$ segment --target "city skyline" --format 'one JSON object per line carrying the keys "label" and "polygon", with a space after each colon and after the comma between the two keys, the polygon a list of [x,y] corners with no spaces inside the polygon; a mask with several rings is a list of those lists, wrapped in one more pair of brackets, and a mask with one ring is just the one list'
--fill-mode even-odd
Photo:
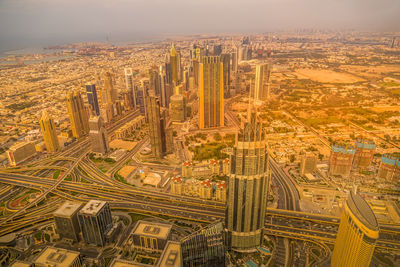
{"label": "city skyline", "polygon": [[[400,55],[399,3],[389,0],[378,1],[254,0],[189,1],[85,0],[71,5],[64,0],[5,0],[0,3],[0,52],[5,44],[15,50],[25,46],[25,51],[10,51],[0,56],[0,263],[5,266],[126,267],[187,267],[268,266],[375,267],[400,265]],[[29,49],[33,41],[40,49]]]}
{"label": "city skyline", "polygon": [[[187,34],[256,33],[280,30],[305,28],[324,29],[351,29],[371,31],[399,31],[400,20],[398,16],[400,9],[400,3],[395,0],[376,1],[372,0],[364,1],[359,0],[343,1],[320,1],[308,0],[298,1],[292,0],[278,1],[274,0],[262,1],[257,0],[247,1],[240,0],[230,1],[204,1],[200,3],[188,1],[177,0],[165,2],[155,1],[94,1],[90,0],[80,1],[78,6],[66,0],[50,1],[43,0],[39,1],[25,0],[14,1],[6,0],[0,2],[0,35],[4,37],[0,41],[0,51],[54,45],[75,42],[88,42],[109,40],[113,42],[131,42],[149,40],[162,36]],[[207,22],[202,24],[202,15],[206,11],[208,15]],[[213,7],[211,12],[207,12],[209,5]],[[167,16],[174,16],[175,20],[169,20]],[[147,14],[151,17],[150,23],[147,18]],[[144,28],[143,21],[147,21]]]}

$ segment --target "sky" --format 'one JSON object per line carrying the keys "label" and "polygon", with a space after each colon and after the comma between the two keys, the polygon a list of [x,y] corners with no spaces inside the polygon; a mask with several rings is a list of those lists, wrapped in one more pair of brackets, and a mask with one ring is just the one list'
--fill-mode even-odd
{"label": "sky", "polygon": [[138,41],[158,35],[190,34],[209,33],[259,33],[278,30],[306,28],[335,29],[349,29],[379,31],[400,31],[400,0],[395,0],[0,0],[0,50],[11,49],[17,49],[25,47],[50,45],[84,41],[105,41],[107,35],[111,41]]}

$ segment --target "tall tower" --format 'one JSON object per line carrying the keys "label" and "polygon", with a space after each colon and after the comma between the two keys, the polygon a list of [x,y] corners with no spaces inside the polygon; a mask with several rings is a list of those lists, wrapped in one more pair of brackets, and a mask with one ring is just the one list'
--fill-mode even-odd
{"label": "tall tower", "polygon": [[125,76],[126,92],[125,91],[127,99],[124,99],[126,103],[125,104],[129,103],[130,108],[136,109],[136,95],[134,87],[133,76],[132,68],[125,68],[124,71]]}
{"label": "tall tower", "polygon": [[89,105],[90,104],[92,112],[97,116],[101,115],[100,114],[100,112],[98,100],[96,88],[95,84],[88,84],[86,85],[86,89],[88,101]]}
{"label": "tall tower", "polygon": [[89,123],[90,133],[89,131],[89,136],[91,144],[92,151],[103,155],[107,153],[109,151],[109,147],[107,133],[103,125],[103,119],[99,116],[94,117],[90,118]]}
{"label": "tall tower", "polygon": [[220,55],[223,65],[223,75],[224,93],[224,97],[226,98],[230,97],[230,61],[231,55],[229,54],[222,54]]}
{"label": "tall tower", "polygon": [[223,71],[223,64],[220,60],[220,57],[209,56],[203,58],[202,62],[199,66],[199,128],[201,129],[213,127],[220,127],[224,126],[224,94]]}
{"label": "tall tower", "polygon": [[263,63],[256,66],[255,85],[253,98],[257,100],[267,100],[269,96],[268,88],[269,88],[266,84],[269,80],[269,74],[270,72],[269,67],[267,63]]}
{"label": "tall tower", "polygon": [[46,148],[48,152],[55,152],[60,150],[59,142],[58,139],[54,122],[52,118],[48,115],[47,111],[44,111],[43,113],[40,121],[40,125],[44,140]]}
{"label": "tall tower", "polygon": [[379,227],[378,222],[372,210],[366,201],[358,194],[352,191],[351,191],[345,204],[342,213],[338,232],[331,260],[332,267],[354,267],[362,266],[369,267],[375,247],[379,234]]}
{"label": "tall tower", "polygon": [[177,85],[179,80],[179,76],[178,72],[180,67],[178,63],[179,63],[179,58],[178,53],[175,48],[174,44],[173,43],[170,52],[170,62],[171,70],[172,82],[175,82],[176,86]]}
{"label": "tall tower", "polygon": [[85,135],[89,132],[88,115],[85,107],[84,106],[83,101],[80,92],[76,90],[67,94],[67,107],[70,120],[72,133],[75,138],[79,138]]}
{"label": "tall tower", "polygon": [[146,108],[147,116],[149,124],[149,129],[150,139],[151,143],[152,155],[157,158],[162,158],[164,155],[166,150],[165,147],[165,131],[163,123],[164,122],[161,118],[160,113],[160,103],[158,98],[153,90],[149,90],[146,97]]}
{"label": "tall tower", "polygon": [[236,138],[236,143],[231,156],[231,162],[230,173],[228,181],[227,202],[225,224],[228,234],[227,242],[229,247],[233,250],[241,252],[253,252],[261,243],[263,234],[262,233],[264,222],[270,170],[269,171],[267,144],[262,125],[262,121],[254,109],[248,112],[247,120],[242,122],[241,129]]}
{"label": "tall tower", "polygon": [[116,101],[117,97],[117,93],[115,89],[114,90],[113,79],[112,75],[113,76],[110,72],[106,72],[104,75],[104,86],[102,92],[102,104],[105,105],[112,104]]}

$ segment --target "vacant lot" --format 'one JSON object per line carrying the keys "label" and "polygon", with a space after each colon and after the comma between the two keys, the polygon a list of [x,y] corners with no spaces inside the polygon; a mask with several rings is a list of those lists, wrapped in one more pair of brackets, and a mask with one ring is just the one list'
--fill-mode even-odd
{"label": "vacant lot", "polygon": [[295,73],[298,78],[301,79],[311,79],[311,80],[323,83],[352,83],[364,81],[363,79],[352,75],[351,74],[341,73],[329,70],[319,69],[298,69]]}

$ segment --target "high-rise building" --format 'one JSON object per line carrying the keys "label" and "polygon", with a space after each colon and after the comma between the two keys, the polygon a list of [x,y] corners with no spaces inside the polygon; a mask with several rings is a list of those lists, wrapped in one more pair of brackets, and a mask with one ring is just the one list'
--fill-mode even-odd
{"label": "high-rise building", "polygon": [[256,66],[255,85],[254,90],[254,94],[252,97],[257,100],[267,100],[269,97],[269,87],[267,83],[269,82],[270,72],[269,66],[267,63],[263,63]]}
{"label": "high-rise building", "polygon": [[360,138],[356,140],[355,145],[356,150],[355,153],[353,164],[355,167],[363,169],[369,167],[372,162],[376,149],[376,145],[374,141],[372,140]]}
{"label": "high-rise building", "polygon": [[186,118],[186,103],[185,98],[184,96],[180,94],[176,94],[176,95],[171,96],[170,101],[170,114],[171,114],[170,118],[172,122],[184,122]]}
{"label": "high-rise building", "polygon": [[78,212],[83,204],[75,202],[67,201],[54,213],[55,225],[60,238],[75,241],[75,242],[79,241],[79,237],[80,229],[78,219]]}
{"label": "high-rise building", "polygon": [[149,81],[149,86],[150,90],[154,90],[156,95],[160,95],[161,93],[161,78],[159,74],[159,70],[155,68],[151,68],[150,70],[149,68],[147,75],[148,73]]}
{"label": "high-rise building", "polygon": [[214,45],[213,48],[213,55],[216,56],[220,56],[222,52],[222,45]]}
{"label": "high-rise building", "polygon": [[181,245],[182,263],[183,267],[220,267],[226,266],[226,250],[224,237],[225,235],[222,222],[218,222],[196,232],[190,235],[185,237],[180,241]]}
{"label": "high-rise building", "polygon": [[89,121],[89,127],[90,129],[89,136],[91,144],[92,151],[103,155],[107,154],[109,151],[108,136],[103,124],[103,119],[99,116],[95,116],[97,117],[91,117]]}
{"label": "high-rise building", "polygon": [[226,98],[230,97],[230,54],[222,54],[220,55],[223,65],[223,75],[224,93],[224,97]]}
{"label": "high-rise building", "polygon": [[234,50],[231,54],[232,63],[231,67],[233,72],[236,73],[238,69],[238,50],[236,46],[234,46],[233,49]]}
{"label": "high-rise building", "polygon": [[95,84],[87,84],[86,86],[86,90],[87,94],[88,102],[90,106],[92,112],[95,116],[99,116],[100,115],[100,111],[97,94],[96,88]]}
{"label": "high-rise building", "polygon": [[399,153],[395,153],[391,155],[389,154],[385,154],[381,157],[381,161],[378,172],[377,177],[381,179],[384,179],[389,181],[396,182],[400,181],[400,155]]}
{"label": "high-rise building", "polygon": [[158,98],[153,90],[149,90],[146,99],[146,109],[147,117],[149,124],[149,131],[152,153],[152,155],[157,158],[162,158],[167,152],[167,146],[166,119],[164,113],[160,113],[160,103]]}
{"label": "high-rise building", "polygon": [[82,260],[79,252],[60,248],[52,247],[47,247],[42,250],[37,258],[33,262],[35,267],[50,267],[48,266],[57,267],[82,267]]}
{"label": "high-rise building", "polygon": [[356,267],[363,266],[368,267],[370,264],[379,234],[379,227],[378,222],[371,208],[365,200],[358,194],[352,191],[351,191],[345,204],[342,213],[339,227],[331,260],[332,267]]}
{"label": "high-rise building", "polygon": [[102,104],[104,105],[113,104],[117,99],[117,92],[115,88],[114,89],[113,76],[110,72],[105,72],[104,77],[104,85],[103,89],[101,93],[102,99]]}
{"label": "high-rise building", "polygon": [[82,231],[83,237],[87,244],[93,244],[99,246],[104,246],[106,242],[106,233],[112,228],[113,224],[110,207],[108,203],[104,201],[95,200],[91,200],[79,211],[78,216],[80,227]]}
{"label": "high-rise building", "polygon": [[59,140],[58,139],[56,130],[55,125],[53,120],[47,112],[48,111],[44,111],[41,118],[40,123],[41,130],[43,135],[43,137],[47,151],[50,152],[55,152],[60,150]]}
{"label": "high-rise building", "polygon": [[10,166],[16,166],[22,162],[32,157],[37,154],[36,153],[35,146],[33,142],[15,142],[7,151],[7,155],[9,162]]}
{"label": "high-rise building", "polygon": [[124,69],[125,79],[126,89],[124,93],[124,103],[127,109],[135,109],[136,107],[136,94],[133,79],[133,75],[132,68],[126,68]]}
{"label": "high-rise building", "polygon": [[175,82],[175,85],[177,85],[179,81],[179,70],[180,66],[179,65],[180,61],[180,56],[179,56],[177,51],[175,48],[174,44],[173,43],[170,52],[170,58],[171,74],[172,82]]}
{"label": "high-rise building", "polygon": [[268,159],[267,142],[266,142],[261,119],[253,107],[248,113],[247,120],[241,122],[241,129],[236,138],[236,143],[231,156],[230,163],[231,170],[228,180],[226,217],[225,224],[228,232],[227,243],[232,250],[245,252],[246,251],[254,251],[261,243],[263,235],[262,231],[264,223],[269,177],[270,173]]}
{"label": "high-rise building", "polygon": [[307,173],[312,173],[316,171],[317,158],[315,154],[311,152],[308,152],[301,156],[300,171],[300,175],[304,176]]}
{"label": "high-rise building", "polygon": [[224,126],[224,93],[223,70],[223,64],[220,59],[220,57],[204,57],[202,62],[199,66],[199,129],[214,127],[220,127]]}
{"label": "high-rise building", "polygon": [[69,115],[71,126],[72,133],[75,138],[79,138],[85,135],[89,132],[88,118],[88,114],[83,102],[80,92],[76,90],[67,94],[67,107]]}
{"label": "high-rise building", "polygon": [[349,147],[338,145],[332,145],[331,148],[331,152],[329,160],[329,169],[328,171],[329,175],[339,175],[343,177],[349,177],[352,166],[355,150],[353,147]]}

